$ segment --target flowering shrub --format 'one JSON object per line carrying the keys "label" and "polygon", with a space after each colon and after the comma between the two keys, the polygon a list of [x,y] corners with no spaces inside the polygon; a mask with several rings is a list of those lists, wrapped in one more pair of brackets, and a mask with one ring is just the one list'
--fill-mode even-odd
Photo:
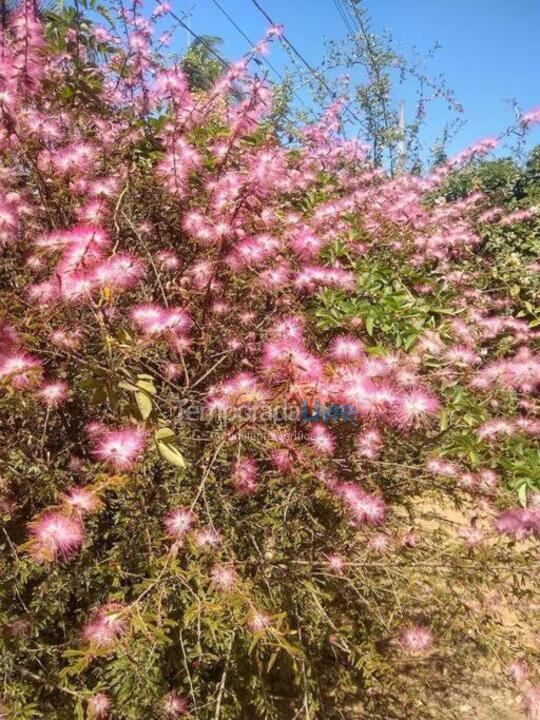
{"label": "flowering shrub", "polygon": [[[538,237],[537,210],[499,211],[481,191],[445,202],[444,183],[496,143],[486,139],[425,177],[389,177],[368,164],[362,144],[338,137],[340,102],[287,148],[272,129],[272,88],[249,73],[248,58],[231,66],[207,91],[192,91],[182,71],[152,48],[152,23],[134,9],[122,13],[123,39],[92,23],[43,25],[28,3],[12,15],[2,36],[0,237],[2,245],[0,364],[2,423],[2,580],[3,718],[93,718],[441,718],[445,689],[467,677],[475,663],[494,656],[523,691],[523,709],[535,718],[540,691],[528,664],[539,648],[533,633],[518,634],[500,619],[509,603],[520,621],[529,616],[535,538],[540,534],[540,509],[534,440],[540,429],[534,397],[540,383],[534,261],[529,246],[514,257],[520,284],[498,283],[492,274],[507,246],[489,242],[490,229],[519,225]],[[277,411],[304,406],[309,417]],[[350,409],[345,414],[323,413],[329,405]],[[270,28],[266,41],[280,37],[280,28]],[[539,118],[533,111],[522,119],[528,126]]]}

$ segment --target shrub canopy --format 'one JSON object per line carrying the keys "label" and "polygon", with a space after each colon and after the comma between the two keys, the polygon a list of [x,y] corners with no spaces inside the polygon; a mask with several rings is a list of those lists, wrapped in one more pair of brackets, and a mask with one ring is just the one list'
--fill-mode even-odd
{"label": "shrub canopy", "polygon": [[[525,675],[524,657],[538,652],[528,623],[535,538],[540,532],[534,392],[539,384],[536,244],[539,227],[536,208],[494,206],[491,192],[459,190],[460,170],[492,149],[497,141],[485,139],[424,177],[389,177],[369,164],[363,144],[340,137],[340,101],[286,145],[270,122],[273,88],[249,72],[249,57],[230,66],[209,88],[198,89],[152,45],[152,23],[134,10],[123,14],[124,37],[95,24],[75,22],[69,12],[44,24],[29,2],[11,15],[1,37],[0,232],[2,251],[0,366],[2,425],[2,553],[1,609],[5,718],[247,718],[445,718],[445,693],[489,656],[511,666],[533,713],[535,683]],[[500,618],[509,602],[527,630],[521,636]],[[266,42],[279,38],[281,28],[269,28]]]}

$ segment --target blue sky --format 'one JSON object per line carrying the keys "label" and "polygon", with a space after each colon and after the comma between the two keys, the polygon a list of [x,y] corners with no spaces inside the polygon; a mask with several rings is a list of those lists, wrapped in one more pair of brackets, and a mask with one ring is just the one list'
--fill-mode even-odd
{"label": "blue sky", "polygon": [[[456,151],[480,138],[498,133],[511,123],[514,116],[510,101],[513,97],[526,110],[540,105],[540,0],[392,0],[365,0],[364,4],[372,19],[372,26],[375,31],[390,30],[398,47],[406,54],[415,45],[423,55],[438,41],[442,47],[428,65],[430,75],[444,74],[448,85],[465,108],[466,124],[452,144],[451,150]],[[286,35],[312,65],[317,68],[324,53],[324,38],[344,38],[347,30],[333,0],[258,0],[274,20],[285,25]],[[171,0],[175,13],[191,9],[190,26],[198,33],[221,36],[224,40],[222,53],[234,60],[250,48],[247,43],[211,0]],[[251,0],[218,0],[246,34],[255,41],[262,36],[268,24]],[[448,116],[444,102],[432,105],[423,139],[429,144],[436,137]],[[269,60],[281,71],[289,61],[286,53],[275,42]],[[173,48],[186,43],[188,33],[182,29],[176,36]],[[412,113],[413,103],[408,87],[399,90]],[[537,127],[531,134],[531,142],[540,143],[540,131]],[[353,79],[361,82],[362,74],[352,73]]]}

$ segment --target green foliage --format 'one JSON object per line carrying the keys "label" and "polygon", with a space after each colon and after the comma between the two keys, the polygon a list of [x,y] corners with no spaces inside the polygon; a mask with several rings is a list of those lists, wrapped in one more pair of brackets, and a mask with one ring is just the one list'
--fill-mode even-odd
{"label": "green foliage", "polygon": [[194,40],[190,45],[187,52],[181,62],[181,66],[186,76],[190,87],[195,90],[204,91],[209,89],[224,70],[224,64],[216,56],[222,43],[222,39],[218,37],[205,35]]}

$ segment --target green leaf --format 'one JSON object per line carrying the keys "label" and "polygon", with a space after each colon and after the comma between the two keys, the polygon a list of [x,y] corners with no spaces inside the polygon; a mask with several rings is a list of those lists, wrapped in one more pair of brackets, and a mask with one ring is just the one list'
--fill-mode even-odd
{"label": "green leaf", "polygon": [[528,483],[526,482],[519,486],[517,493],[520,504],[524,507],[528,506],[527,505],[527,499]]}
{"label": "green leaf", "polygon": [[147,374],[139,374],[137,377],[137,387],[144,390],[150,394],[154,395],[156,394],[156,390],[153,377]]}
{"label": "green leaf", "polygon": [[161,440],[157,440],[156,443],[158,450],[162,457],[169,463],[183,470],[186,466],[184,458],[180,450],[173,445],[167,442]]}
{"label": "green leaf", "polygon": [[170,443],[175,437],[175,432],[171,428],[165,427],[155,431],[155,437],[156,441],[159,440],[165,441]]}
{"label": "green leaf", "polygon": [[125,381],[120,381],[117,385],[121,388],[126,389],[132,392],[136,392],[137,391],[137,387],[133,384],[129,382]]}
{"label": "green leaf", "polygon": [[448,427],[448,416],[447,411],[443,410],[440,415],[440,432],[445,431]]}
{"label": "green leaf", "polygon": [[123,380],[118,383],[119,387],[126,389],[134,393],[136,403],[143,420],[146,420],[151,414],[153,409],[152,396],[156,394],[156,389],[152,375],[147,374],[138,374],[136,384]]}
{"label": "green leaf", "polygon": [[151,398],[145,391],[141,390],[137,390],[135,396],[136,402],[140,412],[142,419],[145,420],[149,417],[152,412],[153,408],[153,404]]}
{"label": "green leaf", "polygon": [[372,336],[374,328],[374,318],[371,316],[367,318],[365,323],[366,329],[369,335]]}

